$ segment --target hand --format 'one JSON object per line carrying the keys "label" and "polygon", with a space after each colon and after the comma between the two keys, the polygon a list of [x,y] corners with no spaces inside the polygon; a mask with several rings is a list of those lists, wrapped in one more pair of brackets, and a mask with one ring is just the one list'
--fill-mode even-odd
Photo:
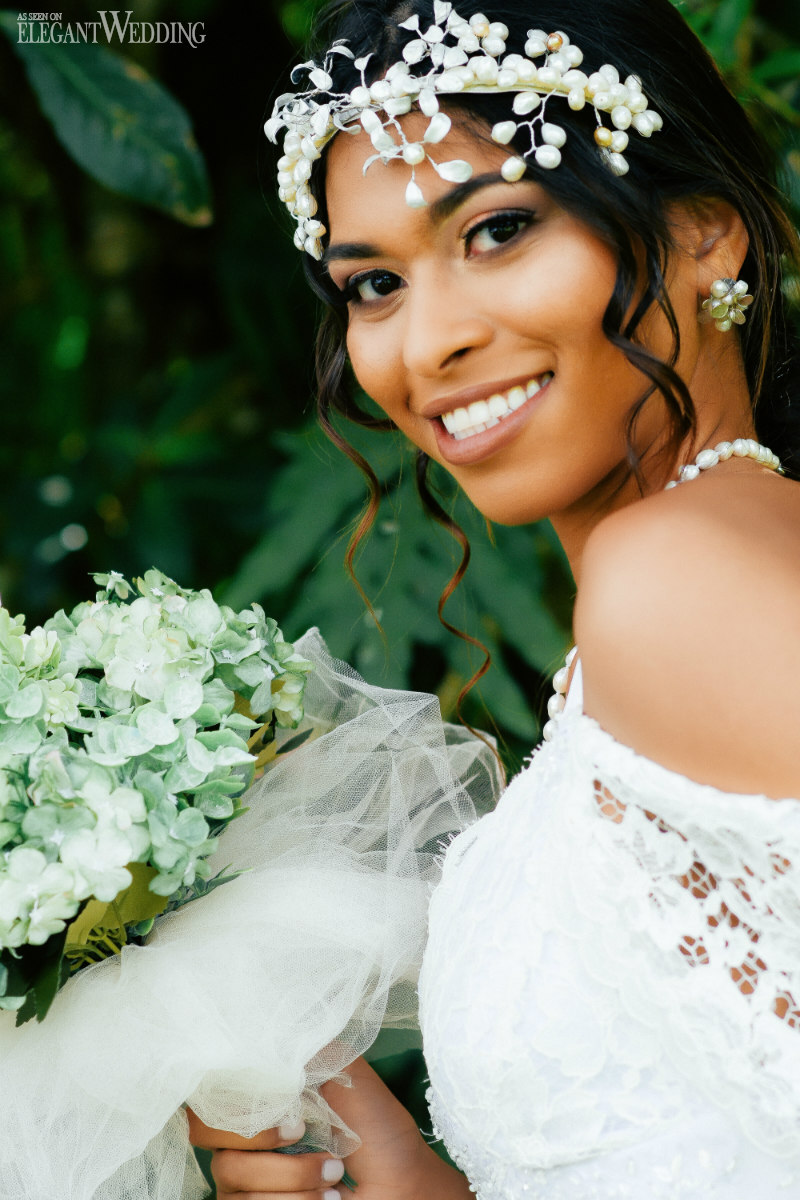
{"label": "hand", "polygon": [[341,1179],[345,1170],[343,1161],[323,1152],[291,1155],[275,1153],[277,1148],[294,1144],[301,1139],[305,1131],[305,1125],[268,1129],[248,1139],[227,1131],[214,1129],[204,1124],[191,1109],[187,1109],[190,1142],[198,1148],[212,1151],[211,1169],[217,1191],[217,1200],[227,1200],[231,1198],[255,1200],[263,1196],[291,1197],[296,1200],[340,1200],[340,1193],[332,1186]]}
{"label": "hand", "polygon": [[[287,1155],[273,1153],[277,1147],[287,1145],[302,1138],[302,1130],[268,1130],[249,1140],[205,1126],[189,1111],[190,1139],[198,1147],[213,1150],[212,1171],[218,1190],[218,1200],[259,1200],[277,1196],[284,1200],[339,1200],[340,1195],[357,1200],[473,1200],[465,1177],[444,1163],[425,1142],[411,1116],[363,1059],[357,1059],[348,1069],[352,1088],[332,1082],[321,1088],[325,1100],[361,1138],[362,1146],[347,1158],[345,1164],[326,1153]],[[342,1177],[345,1167],[358,1186],[354,1194],[334,1186]],[[322,1175],[327,1163],[327,1178]]]}

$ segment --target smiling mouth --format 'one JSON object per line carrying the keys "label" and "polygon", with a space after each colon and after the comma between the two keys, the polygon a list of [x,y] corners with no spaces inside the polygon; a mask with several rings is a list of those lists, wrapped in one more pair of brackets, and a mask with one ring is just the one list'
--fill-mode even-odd
{"label": "smiling mouth", "polygon": [[485,400],[478,400],[465,407],[461,407],[439,415],[446,431],[456,440],[460,441],[481,433],[498,424],[513,413],[534,396],[553,378],[553,372],[547,372],[540,376],[533,377],[524,385],[514,386],[505,393],[495,393]]}

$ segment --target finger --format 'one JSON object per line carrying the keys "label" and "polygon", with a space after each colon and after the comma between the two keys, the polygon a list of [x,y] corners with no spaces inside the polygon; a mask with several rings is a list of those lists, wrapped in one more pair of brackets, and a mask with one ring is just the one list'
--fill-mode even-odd
{"label": "finger", "polygon": [[301,1194],[311,1191],[317,1200],[342,1179],[345,1170],[343,1162],[325,1153],[315,1153],[292,1155],[225,1149],[216,1151],[212,1158],[211,1171],[219,1192],[235,1194],[248,1193],[275,1195],[275,1193]]}
{"label": "finger", "polygon": [[295,1143],[300,1140],[305,1132],[305,1123],[301,1121],[294,1126],[288,1125],[262,1131],[251,1138],[245,1138],[229,1131],[212,1128],[204,1123],[188,1106],[186,1110],[189,1126],[189,1140],[195,1147],[208,1150],[231,1149],[257,1151],[273,1150],[278,1147]]}

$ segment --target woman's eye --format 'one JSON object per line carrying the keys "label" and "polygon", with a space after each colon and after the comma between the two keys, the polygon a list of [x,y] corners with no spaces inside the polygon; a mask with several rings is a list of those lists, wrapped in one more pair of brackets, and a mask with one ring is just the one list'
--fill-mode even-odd
{"label": "woman's eye", "polygon": [[389,271],[375,270],[363,275],[357,276],[350,280],[346,289],[347,298],[356,302],[370,303],[385,299],[401,286],[401,280],[397,275]]}
{"label": "woman's eye", "polygon": [[489,218],[470,230],[466,236],[466,246],[468,253],[481,254],[495,249],[499,246],[513,240],[520,232],[531,224],[532,218],[529,214],[515,213],[504,213]]}

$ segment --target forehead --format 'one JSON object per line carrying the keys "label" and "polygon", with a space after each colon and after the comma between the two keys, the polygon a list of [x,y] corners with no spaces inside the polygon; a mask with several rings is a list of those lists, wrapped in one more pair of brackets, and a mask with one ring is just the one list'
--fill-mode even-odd
{"label": "forehead", "polygon": [[[376,153],[369,136],[362,130],[356,134],[339,133],[329,145],[325,184],[328,224],[332,240],[352,240],[363,232],[364,227],[418,217],[421,210],[414,210],[406,204],[405,193],[412,176],[412,167],[399,157],[386,163],[376,160],[364,171],[365,162]],[[489,126],[485,125],[485,138],[481,126],[467,121],[460,113],[451,111],[453,126],[441,142],[426,144],[421,141],[430,123],[428,118],[418,112],[403,117],[400,123],[409,142],[423,144],[429,158],[413,168],[415,178],[428,204],[452,190],[453,184],[441,178],[434,167],[458,159],[470,164],[474,176],[499,171],[509,152],[507,147],[497,145],[488,140]]]}

